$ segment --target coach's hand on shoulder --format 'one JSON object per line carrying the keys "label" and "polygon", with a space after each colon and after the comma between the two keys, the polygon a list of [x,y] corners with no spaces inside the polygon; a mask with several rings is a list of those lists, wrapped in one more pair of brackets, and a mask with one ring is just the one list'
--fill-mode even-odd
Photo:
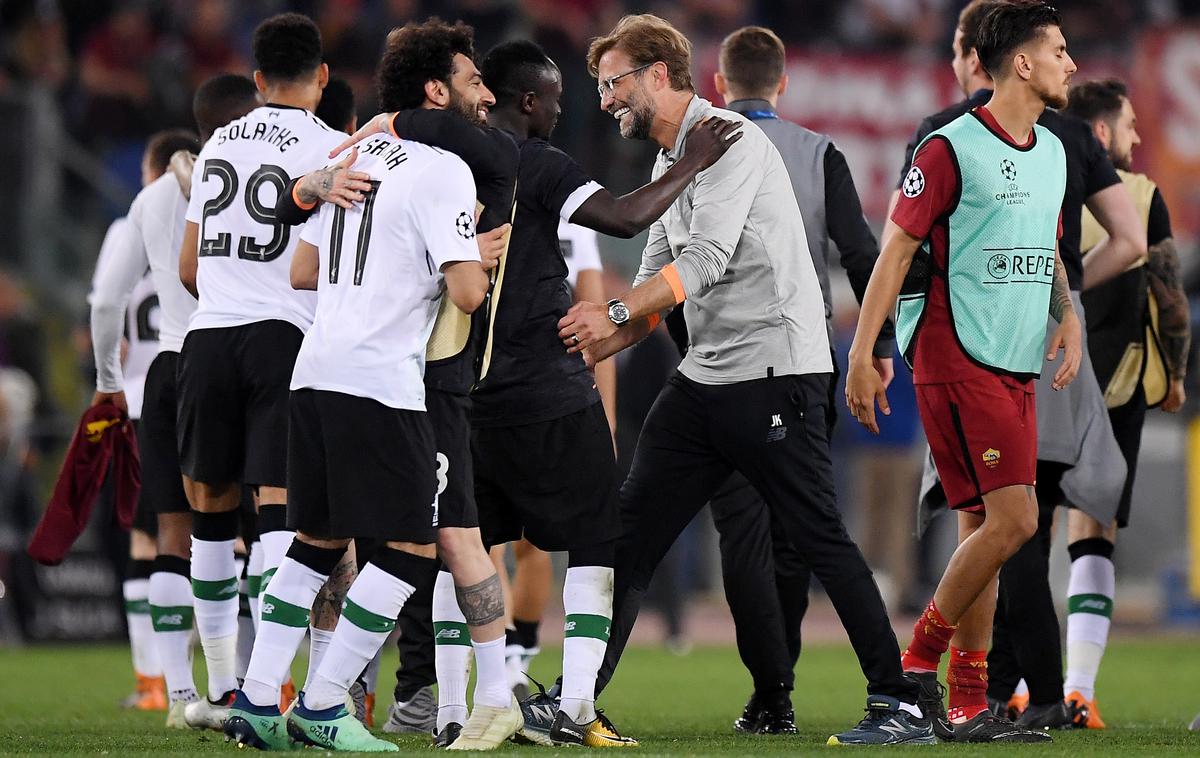
{"label": "coach's hand on shoulder", "polygon": [[349,210],[354,203],[361,202],[364,198],[363,193],[371,189],[369,174],[350,170],[359,156],[356,147],[340,162],[312,172],[304,176],[296,186],[296,195],[306,206],[318,201],[332,203]]}
{"label": "coach's hand on shoulder", "polygon": [[353,134],[331,151],[327,157],[333,158],[348,148],[375,134],[382,133],[391,133],[390,124],[396,113],[381,113],[368,121]]}
{"label": "coach's hand on shoulder", "polygon": [[875,406],[878,401],[879,409],[884,415],[891,415],[883,379],[871,361],[857,361],[851,360],[848,367],[845,392],[847,404],[853,417],[867,429],[875,434],[879,433],[875,412]]}
{"label": "coach's hand on shoulder", "polygon": [[511,230],[511,224],[506,223],[487,232],[478,232],[476,237],[482,264],[484,270],[489,271],[497,267],[501,257],[507,249]]}
{"label": "coach's hand on shoulder", "polygon": [[97,391],[94,395],[90,407],[94,407],[105,404],[113,405],[128,416],[128,406],[125,394],[122,390],[114,393],[106,393]]}
{"label": "coach's hand on shoulder", "polygon": [[1061,349],[1064,353],[1064,358],[1052,381],[1052,389],[1061,390],[1071,383],[1076,377],[1082,357],[1082,331],[1080,321],[1072,309],[1071,310],[1064,314],[1063,319],[1052,337],[1046,358],[1049,361],[1054,359]]}
{"label": "coach's hand on shoulder", "polygon": [[710,117],[692,126],[685,140],[684,151],[684,159],[697,163],[699,172],[709,168],[735,143],[743,136],[742,123],[714,117]]}

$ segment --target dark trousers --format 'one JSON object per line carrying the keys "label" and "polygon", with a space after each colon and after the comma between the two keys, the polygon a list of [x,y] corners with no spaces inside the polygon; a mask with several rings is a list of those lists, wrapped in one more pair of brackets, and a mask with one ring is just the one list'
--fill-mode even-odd
{"label": "dark trousers", "polygon": [[837,508],[827,430],[829,374],[772,377],[721,386],[701,385],[676,373],[662,390],[645,421],[628,478],[621,489],[622,535],[618,540],[613,613],[609,644],[597,687],[598,694],[610,679],[633,627],[641,601],[654,570],[682,529],[735,470],[741,472],[766,501],[772,518],[827,591],[848,634],[868,683],[868,692],[913,702],[916,688],[902,677],[898,646],[876,584],[858,548],[847,534]]}
{"label": "dark trousers", "polygon": [[744,476],[736,471],[709,503],[719,538],[724,592],[735,623],[736,641],[741,660],[752,677],[755,692],[761,695],[782,691],[789,692],[794,688],[794,667],[801,651],[801,623],[808,606],[811,573],[787,538],[778,522],[772,520],[767,504]]}
{"label": "dark trousers", "polygon": [[1039,462],[1037,471],[1038,527],[1036,534],[1008,559],[1000,571],[997,604],[994,620],[992,647],[988,655],[988,696],[1007,703],[1021,677],[1027,681],[1032,705],[1043,705],[1063,700],[1062,650],[1059,623],[1048,578],[1054,510],[1063,500],[1058,484],[1064,469],[1061,464]]}

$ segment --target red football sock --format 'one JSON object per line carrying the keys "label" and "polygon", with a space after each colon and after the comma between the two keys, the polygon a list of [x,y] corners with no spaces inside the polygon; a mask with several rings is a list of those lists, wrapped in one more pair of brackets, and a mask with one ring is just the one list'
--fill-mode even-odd
{"label": "red football sock", "polygon": [[926,609],[915,623],[913,639],[902,655],[902,667],[905,672],[937,672],[941,656],[947,649],[957,626],[947,623],[931,599]]}
{"label": "red football sock", "polygon": [[949,688],[949,706],[948,715],[953,724],[969,720],[979,713],[987,709],[986,693],[987,687],[987,651],[969,651],[951,647],[947,681]]}

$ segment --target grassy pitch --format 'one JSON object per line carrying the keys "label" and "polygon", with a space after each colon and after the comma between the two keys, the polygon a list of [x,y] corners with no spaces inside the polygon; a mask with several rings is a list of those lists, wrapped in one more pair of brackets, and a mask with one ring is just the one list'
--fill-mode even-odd
{"label": "grassy pitch", "polygon": [[[793,697],[800,734],[792,738],[733,735],[730,727],[749,693],[750,683],[732,647],[702,648],[680,658],[656,649],[631,649],[601,704],[620,730],[642,740],[634,755],[770,755],[821,754],[853,748],[826,748],[827,735],[851,726],[860,717],[866,692],[851,649],[840,644],[806,648],[797,669],[797,689]],[[131,686],[128,650],[119,646],[0,649],[0,754],[187,755],[238,752],[218,734],[169,732],[161,727],[162,715],[122,712],[115,705]],[[1176,638],[1156,641],[1119,640],[1110,645],[1100,682],[1102,713],[1110,728],[1101,732],[1056,732],[1054,744],[1046,746],[946,746],[887,750],[889,754],[1021,755],[1060,756],[1200,754],[1200,732],[1190,734],[1185,727],[1200,709],[1200,641]],[[384,661],[376,717],[381,724],[390,695],[395,650]],[[534,663],[534,675],[550,681],[557,672],[559,651],[547,649]],[[418,735],[397,739],[404,754],[430,756],[428,741]],[[502,752],[551,754],[547,748],[510,746]]]}

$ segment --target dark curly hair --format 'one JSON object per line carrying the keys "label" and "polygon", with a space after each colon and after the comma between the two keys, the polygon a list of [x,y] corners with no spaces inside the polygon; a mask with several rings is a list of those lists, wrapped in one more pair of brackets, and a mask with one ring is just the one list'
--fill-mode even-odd
{"label": "dark curly hair", "polygon": [[395,111],[420,107],[425,99],[425,83],[433,79],[450,85],[454,55],[460,53],[474,60],[473,29],[460,21],[451,25],[434,16],[421,24],[410,23],[389,33],[384,53],[377,72],[378,91],[381,111]]}
{"label": "dark curly hair", "polygon": [[1009,73],[1006,63],[1020,47],[1040,36],[1047,27],[1062,27],[1062,19],[1060,11],[1041,0],[1014,0],[1001,4],[988,11],[981,21],[975,48],[982,67],[993,79],[1002,78]]}
{"label": "dark curly hair", "polygon": [[269,80],[290,81],[310,73],[322,63],[322,45],[320,31],[314,22],[306,16],[295,13],[285,13],[276,15],[262,22],[255,30],[253,38],[253,52],[258,70]]}

